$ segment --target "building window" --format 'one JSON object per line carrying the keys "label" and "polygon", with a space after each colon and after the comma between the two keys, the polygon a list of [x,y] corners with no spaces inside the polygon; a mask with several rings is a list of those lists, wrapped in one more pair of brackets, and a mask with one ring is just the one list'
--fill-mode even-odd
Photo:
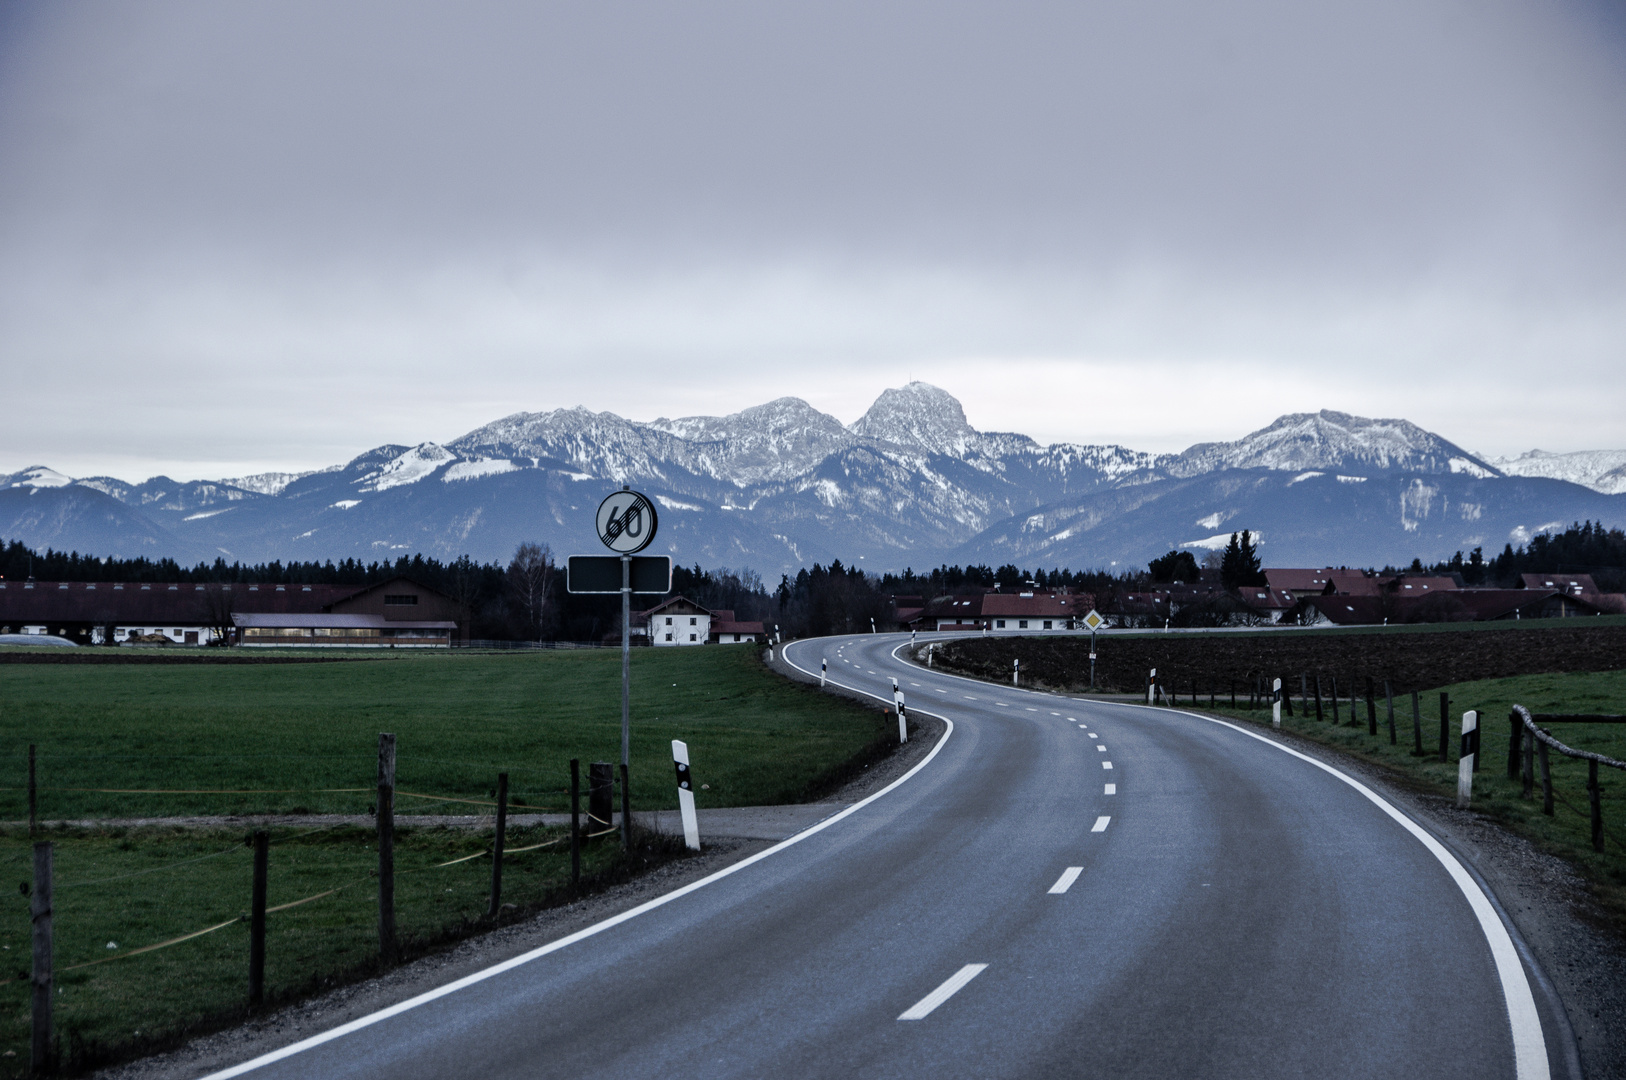
{"label": "building window", "polygon": [[689,635],[689,639],[692,643],[697,640],[697,635],[692,633]]}
{"label": "building window", "polygon": [[665,634],[664,640],[669,642],[673,640],[673,634],[669,632]]}
{"label": "building window", "polygon": [[384,600],[386,606],[414,606],[418,604],[418,596],[411,594],[391,595],[386,593]]}
{"label": "building window", "polygon": [[693,626],[697,625],[697,617],[691,617],[689,625]]}
{"label": "building window", "polygon": [[1002,629],[1006,627],[1006,621],[1002,619],[996,621],[996,628],[1000,628]]}
{"label": "building window", "polygon": [[[672,617],[665,617],[665,625],[670,626],[674,623]],[[667,639],[670,640],[670,634]]]}
{"label": "building window", "polygon": [[1019,621],[1018,627],[1024,629],[1028,628],[1028,620],[1023,619]]}
{"label": "building window", "polygon": [[1053,620],[1044,620],[1043,627],[1044,629],[1048,630],[1053,628]]}

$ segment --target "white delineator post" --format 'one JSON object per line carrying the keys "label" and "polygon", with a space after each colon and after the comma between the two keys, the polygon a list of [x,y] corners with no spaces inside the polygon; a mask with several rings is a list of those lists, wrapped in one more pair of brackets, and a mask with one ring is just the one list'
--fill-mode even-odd
{"label": "white delineator post", "polygon": [[1479,739],[1477,724],[1477,711],[1471,710],[1464,713],[1462,719],[1457,801],[1458,808],[1466,808],[1470,805],[1472,790],[1472,780]]}
{"label": "white delineator post", "polygon": [[1154,704],[1154,697],[1155,693],[1157,669],[1155,667],[1150,669],[1147,684],[1147,689],[1146,700],[1148,705]]}
{"label": "white delineator post", "polygon": [[907,732],[906,707],[904,693],[897,685],[896,678],[893,682],[895,705],[898,718],[899,732],[899,741],[900,745],[907,743]]}
{"label": "white delineator post", "polygon": [[1020,663],[1019,658],[1013,659],[1013,685],[1019,685],[1019,671]]}
{"label": "white delineator post", "polygon": [[685,843],[689,850],[700,851],[700,844],[694,792],[686,743],[680,740],[672,740],[672,749],[678,784],[678,793]]}
{"label": "white delineator post", "polygon": [[827,676],[827,658],[821,658],[821,662],[820,685],[822,689],[825,685]]}
{"label": "white delineator post", "polygon": [[1281,727],[1282,703],[1282,682],[1281,678],[1275,678],[1273,685],[1272,710],[1272,718],[1273,726]]}

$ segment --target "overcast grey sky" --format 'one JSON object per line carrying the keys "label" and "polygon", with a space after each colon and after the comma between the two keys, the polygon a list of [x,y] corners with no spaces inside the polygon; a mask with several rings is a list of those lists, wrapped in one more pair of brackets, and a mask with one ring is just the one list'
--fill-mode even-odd
{"label": "overcast grey sky", "polygon": [[580,404],[640,419],[728,411],[792,394],[851,422],[883,388],[919,377],[959,395],[976,427],[1163,451],[1246,433],[1284,412],[1325,408],[1410,419],[1483,453],[1623,447],[1626,435],[1626,40],[1617,6],[1568,0],[1017,3],[372,4],[323,2],[62,4],[23,1],[0,6],[0,371],[6,391],[0,473],[40,462],[76,475],[201,477],[329,465],[382,442],[444,441],[502,414]]}

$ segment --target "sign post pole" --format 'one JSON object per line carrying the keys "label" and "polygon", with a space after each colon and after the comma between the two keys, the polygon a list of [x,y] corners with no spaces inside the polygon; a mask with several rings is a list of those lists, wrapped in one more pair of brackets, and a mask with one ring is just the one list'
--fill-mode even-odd
{"label": "sign post pole", "polygon": [[630,850],[630,796],[628,790],[630,771],[630,646],[631,556],[624,553],[621,557],[622,583],[621,591],[622,607],[622,692],[621,711],[622,765],[622,837],[625,850]]}

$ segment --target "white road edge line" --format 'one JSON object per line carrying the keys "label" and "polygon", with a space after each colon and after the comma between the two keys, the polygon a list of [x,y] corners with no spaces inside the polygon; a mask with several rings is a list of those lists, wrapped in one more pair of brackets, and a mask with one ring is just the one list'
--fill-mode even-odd
{"label": "white road edge line", "polygon": [[1083,867],[1068,867],[1048,891],[1048,895],[1057,895],[1066,893],[1082,872]]}
{"label": "white road edge line", "polygon": [[1110,816],[1099,816],[1092,827],[1091,833],[1100,833],[1106,830],[1111,819]]}
{"label": "white road edge line", "polygon": [[942,984],[898,1017],[899,1021],[923,1019],[941,1005],[989,966],[979,963],[966,965]]}
{"label": "white road edge line", "polygon": [[[350,1034],[493,977],[598,934],[714,883],[807,839],[898,788],[931,763],[953,735],[954,724],[949,718],[927,713],[944,721],[947,730],[928,754],[912,768],[884,788],[767,849],[687,885],[538,948],[317,1035],[206,1076],[200,1080],[228,1080]],[[811,678],[815,675],[786,658],[785,662]],[[841,687],[885,701],[877,695],[849,686]],[[982,970],[980,965],[965,981]],[[842,686],[831,678],[830,684]]]}
{"label": "white road edge line", "polygon": [[[1488,943],[1502,988],[1513,1040],[1517,1080],[1550,1080],[1550,1068],[1544,1035],[1527,976],[1512,939],[1487,896],[1454,855],[1425,830],[1372,789],[1338,769],[1301,752],[1228,721],[1178,710],[1179,714],[1227,727],[1317,767],[1354,788],[1418,840],[1442,865],[1467,900]],[[1174,710],[1123,703],[1102,703],[1153,710],[1166,715]]]}

